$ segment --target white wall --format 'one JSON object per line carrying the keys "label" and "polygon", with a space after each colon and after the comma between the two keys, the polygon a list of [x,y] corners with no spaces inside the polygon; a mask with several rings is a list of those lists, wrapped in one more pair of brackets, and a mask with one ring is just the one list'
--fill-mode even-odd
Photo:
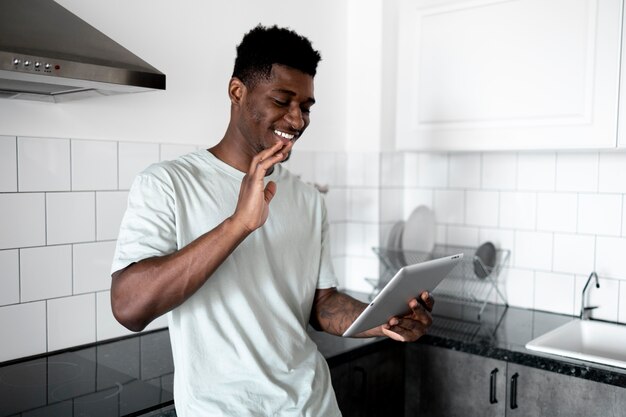
{"label": "white wall", "polygon": [[57,0],[64,6],[167,75],[167,91],[97,98],[61,104],[53,104],[12,100],[0,100],[0,134],[14,136],[30,136],[196,144],[206,146],[216,143],[223,135],[229,116],[229,106],[226,90],[234,62],[235,48],[243,34],[258,23],[288,26],[310,38],[315,48],[321,51],[323,59],[318,69],[315,92],[317,101],[312,113],[312,123],[298,147],[303,150],[345,150],[346,129],[346,2],[326,0],[312,2],[277,0],[259,2],[250,0],[222,1],[186,0],[177,2],[166,0],[113,0],[104,2],[93,0]]}

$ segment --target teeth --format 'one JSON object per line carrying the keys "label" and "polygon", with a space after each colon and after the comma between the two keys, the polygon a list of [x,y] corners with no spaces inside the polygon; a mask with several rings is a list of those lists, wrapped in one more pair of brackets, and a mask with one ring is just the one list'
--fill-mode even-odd
{"label": "teeth", "polygon": [[274,130],[274,133],[279,136],[280,136],[289,140],[292,140],[295,136],[296,135],[286,133],[278,130]]}

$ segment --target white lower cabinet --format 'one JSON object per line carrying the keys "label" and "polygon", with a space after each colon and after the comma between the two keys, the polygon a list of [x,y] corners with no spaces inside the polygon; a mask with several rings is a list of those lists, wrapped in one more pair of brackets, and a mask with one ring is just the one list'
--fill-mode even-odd
{"label": "white lower cabinet", "polygon": [[601,383],[457,351],[424,345],[407,346],[405,385],[405,417],[415,416],[426,417],[487,417],[491,416],[522,417],[548,416],[553,417],[621,417],[626,415],[626,388]]}

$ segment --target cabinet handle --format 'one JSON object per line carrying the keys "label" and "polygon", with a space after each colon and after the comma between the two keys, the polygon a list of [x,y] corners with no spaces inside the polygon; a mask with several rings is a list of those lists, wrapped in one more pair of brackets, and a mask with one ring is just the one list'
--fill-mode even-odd
{"label": "cabinet handle", "polygon": [[519,375],[517,372],[511,377],[510,394],[510,409],[514,409],[518,408],[517,399],[517,383]]}
{"label": "cabinet handle", "polygon": [[498,402],[496,396],[496,386],[498,369],[496,368],[491,371],[490,376],[490,404],[495,404]]}

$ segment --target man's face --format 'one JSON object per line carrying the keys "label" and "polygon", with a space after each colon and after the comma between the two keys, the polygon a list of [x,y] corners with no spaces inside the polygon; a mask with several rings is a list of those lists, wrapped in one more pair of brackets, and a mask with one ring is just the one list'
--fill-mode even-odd
{"label": "man's face", "polygon": [[310,121],[309,116],[311,107],[315,102],[313,92],[313,77],[290,67],[275,64],[272,68],[270,80],[260,80],[250,89],[246,90],[245,98],[242,102],[242,109],[241,116],[238,121],[238,127],[253,152],[257,153],[272,146],[278,141],[288,142],[297,140],[308,126]]}

